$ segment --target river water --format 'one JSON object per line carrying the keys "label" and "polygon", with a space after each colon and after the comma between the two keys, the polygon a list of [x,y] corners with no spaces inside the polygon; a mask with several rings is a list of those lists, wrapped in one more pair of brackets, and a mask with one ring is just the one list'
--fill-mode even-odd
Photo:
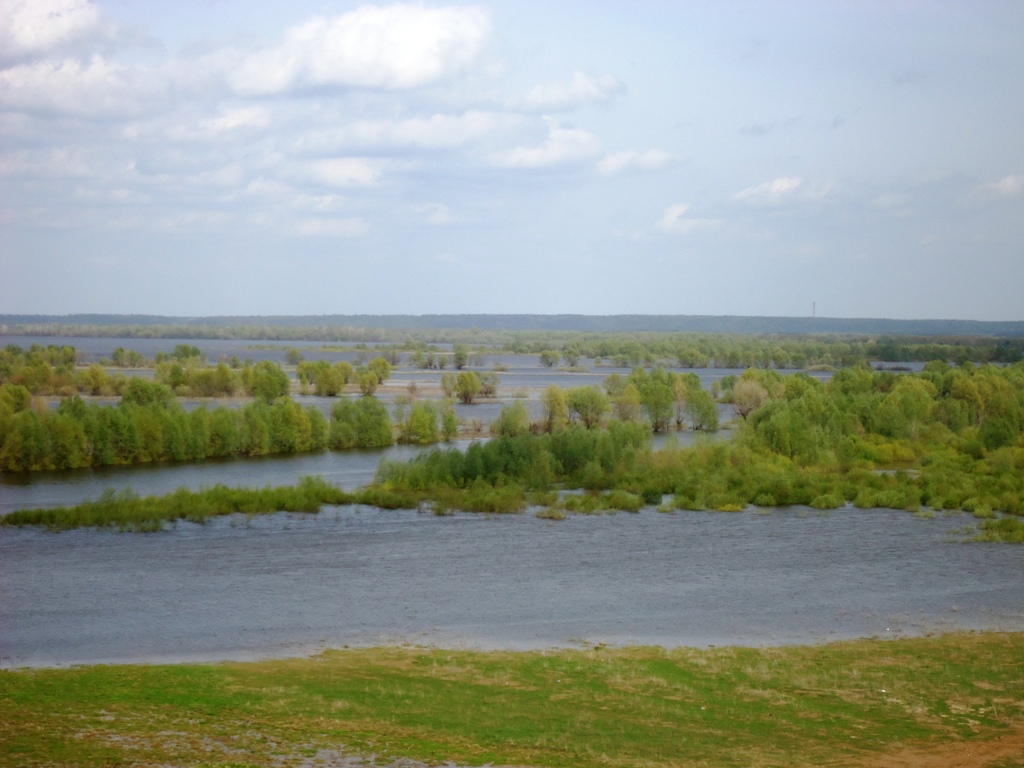
{"label": "river water", "polygon": [[529,514],[501,516],[462,514],[441,518],[423,512],[327,507],[320,513],[221,518],[203,525],[186,524],[153,535],[84,530],[56,534],[36,529],[0,529],[0,666],[15,666],[105,662],[246,659],[310,653],[325,647],[405,642],[460,647],[529,649],[592,642],[678,646],[801,643],[864,636],[888,637],[954,629],[1024,629],[1024,547],[960,543],[953,539],[969,517],[919,519],[902,511],[845,509],[825,513],[799,508],[726,513],[644,511],[546,521]]}

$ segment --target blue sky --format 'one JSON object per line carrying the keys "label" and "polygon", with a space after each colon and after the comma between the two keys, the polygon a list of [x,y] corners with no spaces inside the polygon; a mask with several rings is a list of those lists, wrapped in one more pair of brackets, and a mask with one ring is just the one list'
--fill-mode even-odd
{"label": "blue sky", "polygon": [[351,313],[624,313],[805,316],[866,317],[1022,320],[1024,308],[1024,3],[915,1],[523,2],[362,4],[340,2],[7,0],[0,13],[0,313],[308,314]]}

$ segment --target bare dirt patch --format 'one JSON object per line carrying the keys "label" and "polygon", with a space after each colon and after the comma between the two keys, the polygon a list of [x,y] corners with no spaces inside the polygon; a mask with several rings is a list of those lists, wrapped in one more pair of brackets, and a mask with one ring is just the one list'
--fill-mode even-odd
{"label": "bare dirt patch", "polygon": [[994,739],[982,741],[947,742],[940,745],[907,747],[884,755],[873,755],[851,764],[859,768],[1024,768],[1024,725],[1017,725],[1010,734]]}

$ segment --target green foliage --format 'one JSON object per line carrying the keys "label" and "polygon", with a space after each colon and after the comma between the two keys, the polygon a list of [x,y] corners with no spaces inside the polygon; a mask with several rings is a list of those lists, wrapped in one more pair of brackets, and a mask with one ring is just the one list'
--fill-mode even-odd
{"label": "green foliage", "polygon": [[356,371],[356,378],[361,394],[365,397],[369,397],[373,395],[378,387],[380,382],[378,374],[373,371],[366,369],[360,369]]}
{"label": "green foliage", "polygon": [[719,422],[717,410],[714,400],[709,393],[703,390],[698,390],[690,393],[686,399],[685,412],[691,423],[693,429],[697,431],[716,431],[719,426]]}
{"label": "green foliage", "polygon": [[751,413],[759,408],[767,401],[769,396],[768,391],[764,386],[756,381],[744,379],[738,382],[731,391],[731,401],[737,414],[746,420]]}
{"label": "green foliage", "polygon": [[192,359],[201,358],[201,350],[196,346],[185,344],[177,344],[170,356],[179,361],[184,362]]}
{"label": "green foliage", "polygon": [[175,461],[194,461],[217,457],[314,451],[325,447],[329,431],[325,416],[313,408],[303,408],[286,397],[271,404],[258,399],[237,410],[220,407],[211,411],[202,406],[187,414],[161,384],[134,378],[119,406],[88,404],[78,397],[66,398],[55,412],[47,408],[28,408],[0,418],[0,471],[15,472]]}
{"label": "green foliage", "polygon": [[492,371],[487,371],[480,374],[480,388],[479,395],[483,398],[496,398],[498,395],[499,379],[496,373]]}
{"label": "green foliage", "polygon": [[642,408],[640,394],[633,383],[628,383],[618,396],[614,398],[615,417],[623,421],[635,421],[640,419],[642,415]]}
{"label": "green foliage", "polygon": [[475,371],[463,371],[459,373],[455,382],[455,391],[460,401],[465,404],[472,404],[475,398],[480,394],[482,386],[480,377]]}
{"label": "green foliage", "polygon": [[459,421],[454,409],[450,400],[446,400],[442,406],[441,421],[441,436],[443,440],[447,442],[453,440],[458,436],[459,428]]}
{"label": "green foliage", "polygon": [[546,367],[552,367],[556,365],[561,358],[561,353],[555,350],[550,349],[546,349],[541,351],[539,358],[540,364]]}
{"label": "green foliage", "polygon": [[40,525],[56,531],[85,527],[116,527],[123,530],[146,531],[159,530],[164,524],[182,520],[201,524],[211,517],[239,513],[254,514],[284,511],[316,513],[323,504],[351,504],[354,497],[318,478],[302,477],[296,486],[258,489],[229,488],[220,484],[195,492],[183,488],[163,497],[140,497],[129,489],[119,492],[107,490],[97,500],[76,506],[16,511],[0,517],[0,526]]}
{"label": "green foliage", "polygon": [[554,385],[550,385],[541,396],[544,412],[544,428],[549,432],[555,432],[563,430],[568,426],[570,419],[568,403],[564,390]]}
{"label": "green foliage", "polygon": [[241,380],[246,391],[251,396],[269,402],[273,401],[288,394],[290,387],[288,376],[274,361],[265,360],[257,363],[253,366],[248,366],[242,371]]}
{"label": "green foliage", "polygon": [[491,433],[498,436],[511,437],[528,434],[530,430],[530,421],[528,412],[524,404],[518,400],[512,404],[503,407],[498,418],[491,425]]}
{"label": "green foliage", "polygon": [[456,374],[449,372],[445,372],[441,378],[441,385],[444,396],[447,399],[451,399],[456,396],[457,388],[457,383]]}
{"label": "green foliage", "polygon": [[434,403],[424,402],[418,402],[413,405],[407,417],[399,426],[399,442],[422,445],[433,444],[439,442],[438,417],[438,411]]}
{"label": "green foliage", "polygon": [[378,382],[385,382],[391,377],[391,365],[385,357],[379,356],[368,363],[367,368],[377,376]]}
{"label": "green foliage", "polygon": [[587,429],[593,429],[599,427],[603,419],[610,411],[611,405],[609,398],[601,389],[591,386],[585,386],[569,389],[566,394],[566,399],[569,411],[572,417],[579,420]]}
{"label": "green foliage", "polygon": [[463,369],[467,365],[469,358],[469,349],[463,344],[457,344],[454,346],[453,359],[454,367],[459,370]]}
{"label": "green foliage", "polygon": [[335,450],[353,448],[376,448],[389,446],[395,442],[393,425],[386,407],[377,398],[365,397],[355,400],[344,399],[333,406],[328,441],[329,447]]}
{"label": "green foliage", "polygon": [[173,403],[174,395],[167,387],[156,382],[151,382],[137,377],[131,379],[123,391],[122,398],[122,403],[134,404],[142,406],[153,405],[168,407]]}

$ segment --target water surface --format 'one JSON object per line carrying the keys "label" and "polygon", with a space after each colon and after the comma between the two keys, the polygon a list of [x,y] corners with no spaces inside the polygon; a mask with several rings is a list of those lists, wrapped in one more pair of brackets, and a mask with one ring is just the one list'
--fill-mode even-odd
{"label": "water surface", "polygon": [[969,517],[921,519],[893,510],[841,510],[824,514],[800,508],[758,513],[623,513],[546,522],[531,515],[437,517],[420,512],[327,507],[320,515],[237,516],[152,534],[83,530],[57,534],[36,530],[0,530],[0,661],[8,666],[115,661],[242,659],[299,654],[342,645],[406,642],[489,648],[539,648],[593,642],[674,646],[796,643],[965,628],[1024,629],[1024,547],[954,543],[951,536]]}

